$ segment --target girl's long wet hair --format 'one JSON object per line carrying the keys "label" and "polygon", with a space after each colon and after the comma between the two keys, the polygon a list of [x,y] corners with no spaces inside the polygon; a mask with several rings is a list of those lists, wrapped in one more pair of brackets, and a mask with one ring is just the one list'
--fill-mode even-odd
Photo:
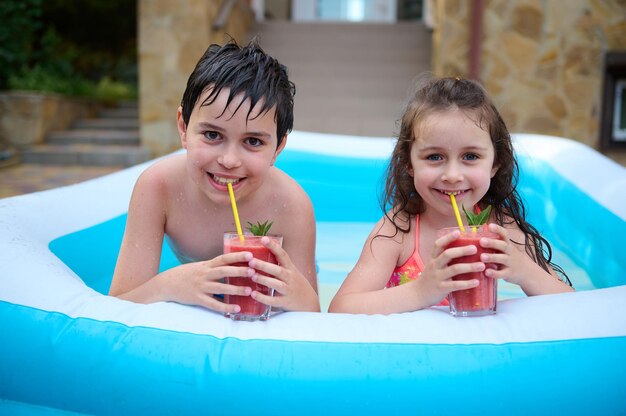
{"label": "girl's long wet hair", "polygon": [[510,135],[504,121],[483,87],[475,81],[455,78],[430,79],[420,86],[410,100],[401,119],[400,132],[387,171],[387,178],[381,204],[386,216],[393,224],[397,232],[408,233],[412,223],[399,219],[424,213],[426,207],[425,202],[415,189],[413,179],[409,174],[411,147],[415,140],[414,133],[427,116],[455,108],[462,110],[475,121],[478,126],[489,133],[495,152],[494,165],[499,167],[491,181],[489,189],[480,202],[481,208],[491,205],[497,224],[508,224],[515,223],[525,235],[525,242],[513,242],[525,245],[525,250],[534,261],[547,271],[552,267],[562,279],[571,286],[571,282],[562,268],[552,262],[552,250],[549,243],[526,219],[526,210],[522,200],[516,189],[518,181],[519,170]]}

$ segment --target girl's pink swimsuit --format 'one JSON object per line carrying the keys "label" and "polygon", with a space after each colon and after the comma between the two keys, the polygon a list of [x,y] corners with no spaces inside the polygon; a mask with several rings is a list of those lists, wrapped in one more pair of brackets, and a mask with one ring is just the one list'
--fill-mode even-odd
{"label": "girl's pink swimsuit", "polygon": [[[386,286],[388,288],[394,287],[417,279],[423,270],[424,268],[424,264],[419,253],[419,215],[416,215],[415,224],[415,246],[414,251],[404,264],[395,268]],[[443,301],[438,304],[438,306],[448,306],[449,304],[447,298],[444,298]]]}

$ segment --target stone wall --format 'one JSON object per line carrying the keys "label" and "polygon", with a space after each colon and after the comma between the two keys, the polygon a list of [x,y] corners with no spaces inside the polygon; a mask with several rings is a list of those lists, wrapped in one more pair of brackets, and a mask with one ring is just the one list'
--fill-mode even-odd
{"label": "stone wall", "polygon": [[222,0],[138,0],[139,59],[140,83],[139,89],[140,111],[140,131],[142,144],[150,148],[154,156],[159,156],[170,152],[181,147],[176,125],[176,114],[189,76],[200,57],[211,43],[223,44],[232,37],[240,43],[247,42],[248,30],[252,22],[253,16],[246,2],[236,1],[229,19],[223,29],[213,30],[212,26],[218,15]]}
{"label": "stone wall", "polygon": [[[484,7],[480,78],[498,106],[511,132],[536,133],[569,137],[598,149],[600,145],[600,120],[602,107],[603,59],[604,53],[610,50],[626,50],[626,2],[622,0],[484,0]],[[434,0],[433,69],[436,75],[468,76],[470,19],[472,2],[465,0]],[[612,150],[603,153],[626,166],[626,151]]]}
{"label": "stone wall", "polygon": [[76,119],[95,116],[102,105],[96,101],[65,96],[52,93],[40,93],[29,91],[5,91],[0,93],[0,149],[5,145],[21,149],[37,144],[43,143],[46,135],[51,131],[67,129]]}

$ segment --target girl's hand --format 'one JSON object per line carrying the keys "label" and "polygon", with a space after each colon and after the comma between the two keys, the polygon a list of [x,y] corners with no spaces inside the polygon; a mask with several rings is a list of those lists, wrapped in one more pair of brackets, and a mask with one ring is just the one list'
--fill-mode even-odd
{"label": "girl's hand", "polygon": [[498,269],[486,268],[485,275],[490,278],[501,279],[519,286],[529,296],[545,294],[570,292],[574,289],[561,281],[551,268],[547,271],[537,264],[527,253],[523,244],[516,244],[512,240],[525,238],[520,231],[518,236],[515,230],[507,229],[494,223],[487,225],[490,231],[499,235],[501,239],[481,237],[480,246],[497,251],[496,253],[481,253],[481,262],[486,263],[496,264]]}
{"label": "girl's hand", "polygon": [[496,279],[502,279],[513,284],[520,286],[524,286],[526,278],[530,275],[529,271],[540,268],[528,255],[525,251],[525,246],[514,244],[510,238],[509,231],[501,226],[493,223],[488,226],[490,231],[499,235],[502,239],[486,238],[482,238],[480,242],[481,247],[492,249],[499,253],[483,253],[480,260],[485,263],[491,263],[499,265],[497,269],[488,268],[485,272],[486,276]]}
{"label": "girl's hand", "polygon": [[485,269],[485,264],[480,262],[474,263],[458,263],[453,265],[449,265],[450,261],[456,258],[471,255],[476,253],[476,247],[471,245],[446,249],[444,248],[460,236],[460,231],[455,231],[439,238],[435,242],[431,258],[426,262],[425,267],[419,278],[415,282],[416,287],[422,294],[424,300],[430,306],[440,303],[450,292],[455,291],[469,289],[478,286],[479,283],[477,279],[453,281],[451,277],[461,274],[473,272],[479,272]]}
{"label": "girl's hand", "polygon": [[309,282],[298,270],[282,247],[265,236],[261,241],[276,257],[278,265],[270,263],[257,259],[253,259],[247,264],[258,272],[265,272],[269,277],[256,272],[252,277],[253,281],[275,290],[274,296],[268,296],[256,291],[251,292],[252,298],[264,304],[290,311],[305,311],[320,312],[319,297]]}
{"label": "girl's hand", "polygon": [[250,252],[237,252],[221,255],[211,260],[184,264],[161,273],[158,277],[162,283],[160,290],[164,295],[163,300],[173,301],[184,304],[201,306],[222,313],[237,313],[240,309],[239,305],[229,305],[214,296],[223,294],[247,296],[252,292],[251,287],[242,287],[223,283],[222,278],[227,277],[252,277],[256,271],[248,267],[232,266],[236,263],[247,263],[253,258]]}

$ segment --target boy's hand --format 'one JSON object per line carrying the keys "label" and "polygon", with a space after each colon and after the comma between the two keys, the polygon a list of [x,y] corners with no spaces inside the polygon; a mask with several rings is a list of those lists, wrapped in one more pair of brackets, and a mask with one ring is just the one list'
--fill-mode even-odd
{"label": "boy's hand", "polygon": [[252,291],[250,287],[243,287],[225,284],[221,280],[225,277],[252,277],[256,271],[248,267],[233,266],[232,264],[249,262],[252,258],[252,254],[248,252],[238,252],[221,255],[210,260],[184,264],[168,270],[159,275],[163,283],[168,288],[163,291],[169,293],[171,298],[166,300],[173,301],[184,304],[201,306],[222,313],[237,313],[240,309],[239,305],[229,305],[214,296],[223,294],[249,296]]}
{"label": "boy's hand", "polygon": [[252,298],[264,304],[290,311],[306,311],[319,312],[320,308],[318,295],[308,281],[298,270],[292,262],[288,255],[282,247],[265,236],[261,241],[277,258],[278,265],[273,264],[256,259],[252,259],[248,264],[252,268],[270,275],[265,276],[256,272],[252,277],[253,281],[275,290],[274,296],[268,296],[256,291],[251,292]]}

